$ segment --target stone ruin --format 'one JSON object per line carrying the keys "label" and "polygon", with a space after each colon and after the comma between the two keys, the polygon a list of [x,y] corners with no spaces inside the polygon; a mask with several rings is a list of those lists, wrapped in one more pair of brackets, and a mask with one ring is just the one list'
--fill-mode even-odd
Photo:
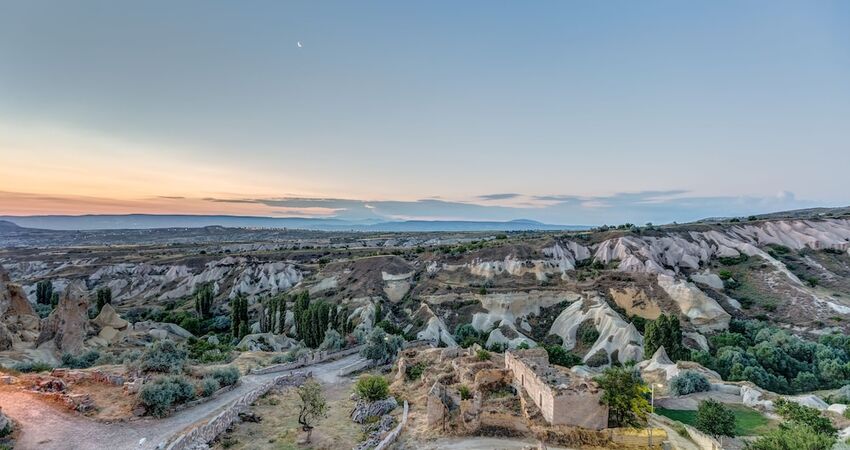
{"label": "stone ruin", "polygon": [[608,407],[599,403],[604,392],[596,383],[591,380],[550,365],[547,352],[541,348],[521,350],[512,350],[505,353],[505,366],[513,372],[514,387],[523,390],[531,400],[540,410],[545,420],[551,425],[565,425],[597,430],[605,429],[608,424]]}

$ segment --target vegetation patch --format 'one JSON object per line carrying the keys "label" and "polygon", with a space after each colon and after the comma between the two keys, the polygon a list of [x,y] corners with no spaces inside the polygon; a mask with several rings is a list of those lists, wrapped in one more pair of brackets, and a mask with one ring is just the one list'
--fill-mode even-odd
{"label": "vegetation patch", "polygon": [[[725,406],[731,410],[735,418],[735,434],[739,436],[752,436],[761,435],[775,429],[777,426],[776,422],[772,421],[757,411],[742,405],[737,405],[731,404]],[[662,408],[656,408],[655,411],[658,414],[691,426],[696,426],[697,422],[697,410],[674,410]]]}

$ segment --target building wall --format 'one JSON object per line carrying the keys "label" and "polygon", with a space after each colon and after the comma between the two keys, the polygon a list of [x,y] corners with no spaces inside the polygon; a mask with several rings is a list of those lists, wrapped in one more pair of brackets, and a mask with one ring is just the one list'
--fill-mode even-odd
{"label": "building wall", "polygon": [[[567,392],[556,395],[555,391],[528,366],[524,362],[511,352],[505,352],[505,366],[513,372],[515,386],[524,390],[541,411],[545,420],[552,425],[562,425],[577,426],[597,430],[606,428],[608,420],[608,408],[599,403],[602,395],[602,389],[595,392]],[[534,362],[541,365],[548,365],[548,358],[533,358]]]}

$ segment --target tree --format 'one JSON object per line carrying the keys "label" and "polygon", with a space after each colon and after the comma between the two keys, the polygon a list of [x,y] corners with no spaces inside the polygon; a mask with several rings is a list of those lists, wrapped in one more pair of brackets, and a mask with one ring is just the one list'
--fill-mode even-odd
{"label": "tree", "polygon": [[311,439],[312,430],[319,420],[327,416],[327,411],[328,407],[320,384],[311,378],[297,388],[297,393],[301,402],[299,411],[298,422],[302,427],[302,430],[307,433],[306,442],[309,443]]}
{"label": "tree", "polygon": [[633,365],[628,365],[620,367],[613,367],[605,369],[602,375],[594,379],[604,391],[601,402],[609,407],[609,424],[613,427],[642,427],[646,425],[647,417],[650,410],[650,405],[648,399],[649,389]]}
{"label": "tree", "polygon": [[701,401],[698,407],[696,419],[696,428],[701,431],[716,438],[720,438],[723,436],[735,437],[735,433],[736,419],[733,412],[727,407],[721,403],[710,399],[709,400]]}
{"label": "tree", "polygon": [[231,333],[234,339],[241,339],[249,333],[248,320],[249,321],[247,299],[242,293],[238,293],[235,298],[231,302]]}
{"label": "tree", "polygon": [[309,327],[309,320],[308,311],[310,303],[309,291],[303,291],[295,297],[293,310],[295,322],[296,334],[298,338],[304,340]]}
{"label": "tree", "polygon": [[107,287],[103,287],[98,289],[96,293],[96,306],[98,314],[106,304],[112,304],[112,293],[111,288]]}
{"label": "tree", "polygon": [[669,357],[674,361],[681,359],[686,356],[682,342],[682,334],[680,322],[677,316],[661,314],[657,319],[646,324],[644,338],[644,352],[645,358],[651,357],[662,345]]}
{"label": "tree", "polygon": [[271,333],[282,334],[284,331],[286,300],[285,296],[275,296],[261,301],[259,322],[261,332],[266,333]]}
{"label": "tree", "polygon": [[48,280],[44,281],[39,281],[36,285],[36,303],[41,304],[50,305],[54,293],[52,281]]}
{"label": "tree", "polygon": [[205,283],[197,288],[194,294],[195,300],[195,311],[203,321],[212,317],[212,313],[211,313],[214,297],[213,285],[210,283]]}
{"label": "tree", "polygon": [[776,412],[787,421],[792,423],[793,426],[807,426],[817,433],[832,437],[837,434],[837,430],[832,424],[829,418],[823,416],[817,409],[806,406],[780,398],[775,403]]}

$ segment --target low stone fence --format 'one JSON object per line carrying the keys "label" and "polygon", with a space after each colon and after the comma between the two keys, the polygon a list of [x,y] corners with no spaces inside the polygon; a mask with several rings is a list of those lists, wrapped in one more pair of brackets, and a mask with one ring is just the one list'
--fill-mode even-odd
{"label": "low stone fence", "polygon": [[338,370],[337,376],[341,377],[346,376],[355,372],[361,371],[374,365],[374,361],[364,358],[342,368]]}
{"label": "low stone fence", "polygon": [[250,391],[232,403],[211,419],[203,423],[195,424],[192,428],[177,436],[166,446],[166,450],[189,450],[194,448],[199,444],[205,444],[211,441],[224,431],[238,418],[238,414],[246,410],[255,401],[275,386],[286,385],[300,385],[312,374],[296,373],[282,375]]}
{"label": "low stone fence", "polygon": [[291,370],[323,362],[339,359],[359,352],[363,347],[362,345],[335,352],[318,351],[312,352],[299,358],[295,361],[288,363],[278,364],[258,369],[254,369],[249,372],[252,374],[256,374],[260,375]]}
{"label": "low stone fence", "polygon": [[407,421],[408,416],[409,406],[406,399],[404,402],[402,419],[396,427],[385,436],[383,440],[373,449],[376,450],[384,450],[388,448],[392,444],[396,441]]}

